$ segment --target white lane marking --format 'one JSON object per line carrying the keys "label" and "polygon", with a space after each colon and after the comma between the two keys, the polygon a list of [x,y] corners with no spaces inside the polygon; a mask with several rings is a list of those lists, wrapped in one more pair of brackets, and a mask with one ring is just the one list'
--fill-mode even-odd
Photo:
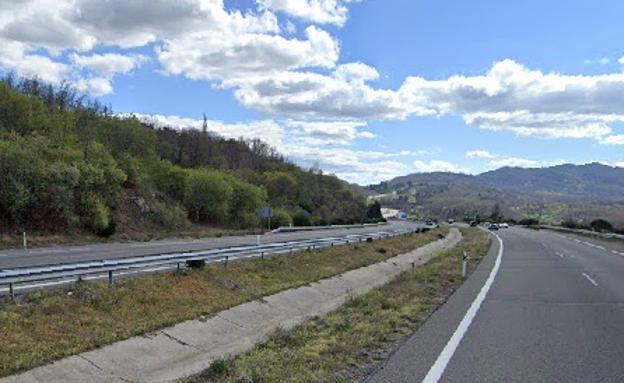
{"label": "white lane marking", "polygon": [[598,283],[587,274],[583,272],[581,275],[585,277],[589,282],[595,286],[598,286]]}
{"label": "white lane marking", "polygon": [[560,258],[564,258],[563,254],[559,252],[556,252],[556,256],[557,254]]}
{"label": "white lane marking", "polygon": [[540,242],[541,245],[545,248],[547,248],[547,246],[544,242]]}
{"label": "white lane marking", "polygon": [[502,239],[496,234],[492,233],[497,239],[499,243],[499,251],[493,267],[488,278],[477,296],[466,313],[451,337],[423,380],[423,383],[435,383],[439,381],[453,355],[477,313],[489,290],[499,270],[504,248]]}
{"label": "white lane marking", "polygon": [[595,245],[593,246],[601,250],[606,251],[606,248],[600,245]]}
{"label": "white lane marking", "polygon": [[615,255],[619,255],[620,253],[618,251],[612,250],[610,251]]}

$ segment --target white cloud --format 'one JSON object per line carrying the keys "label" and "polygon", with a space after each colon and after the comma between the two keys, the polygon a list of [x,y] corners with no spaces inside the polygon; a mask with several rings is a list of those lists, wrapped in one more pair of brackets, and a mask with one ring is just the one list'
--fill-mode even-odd
{"label": "white cloud", "polygon": [[602,57],[599,61],[600,64],[605,65],[609,63],[610,63],[610,59],[607,57]]}
{"label": "white cloud", "polygon": [[350,145],[355,138],[374,138],[375,136],[372,132],[358,130],[366,125],[366,122],[356,121],[306,121],[290,120],[285,123],[292,134],[297,136],[301,142],[310,145]]}
{"label": "white cloud", "polygon": [[[207,120],[207,130],[217,134],[226,138],[232,138],[236,139],[240,138],[249,139],[259,138],[273,147],[281,147],[283,144],[284,129],[279,124],[272,120],[262,120],[258,121],[230,123],[214,120]],[[203,125],[203,119],[196,119],[177,116],[168,116],[156,114],[132,114],[145,123],[151,124],[157,127],[185,128],[202,129]]]}
{"label": "white cloud", "polygon": [[604,144],[613,145],[624,145],[624,134],[613,134],[615,135],[604,136],[606,137],[602,138],[600,142]]}
{"label": "white cloud", "polygon": [[251,33],[242,33],[231,35],[210,31],[187,34],[167,41],[165,45],[157,50],[158,57],[164,68],[168,73],[185,76],[192,79],[218,80],[229,79],[242,79],[259,74],[271,74],[304,67],[333,67],[338,58],[338,44],[328,33],[314,26],[306,28],[307,40],[288,39],[278,35]]}
{"label": "white cloud", "polygon": [[351,119],[403,119],[412,115],[425,116],[459,115],[470,125],[497,131],[508,130],[520,136],[551,138],[590,138],[601,141],[613,134],[610,124],[624,121],[624,110],[620,104],[624,90],[624,72],[591,76],[576,76],[530,70],[510,59],[495,63],[484,76],[452,76],[444,80],[429,80],[419,77],[408,77],[398,90],[376,89],[367,83],[379,76],[375,69],[359,63],[341,64],[330,75],[308,72],[290,72],[247,78],[243,81],[224,82],[224,86],[235,88],[235,95],[242,104],[262,112],[280,116]]}
{"label": "white cloud", "polygon": [[533,160],[524,158],[514,157],[507,157],[503,158],[492,160],[488,162],[489,165],[496,168],[505,167],[537,167],[541,165],[540,161]]}
{"label": "white cloud", "polygon": [[482,158],[489,158],[489,159],[498,157],[498,155],[485,150],[471,150],[473,151],[469,151],[466,153],[466,157],[471,159]]}
{"label": "white cloud", "polygon": [[[339,45],[329,33],[315,26],[308,27],[304,39],[281,37],[277,17],[270,11],[242,11],[225,8],[223,0],[184,0],[173,2],[166,0],[111,0],[104,2],[97,0],[14,0],[0,7],[0,45],[2,52],[0,67],[27,76],[38,75],[46,81],[57,82],[62,79],[74,81],[83,89],[92,89],[83,85],[93,76],[110,79],[117,73],[129,73],[143,62],[142,56],[127,54],[125,49],[153,44],[164,73],[182,75],[192,79],[221,80],[312,67],[333,68],[338,59]],[[119,47],[122,53],[83,54],[96,46]],[[73,68],[64,63],[58,54],[71,51]],[[80,69],[88,69],[94,73],[85,77]]]}
{"label": "white cloud", "polygon": [[343,26],[347,19],[348,11],[346,4],[354,2],[359,0],[256,0],[261,8],[282,12],[306,21],[323,24],[334,24],[339,26]]}
{"label": "white cloud", "polygon": [[112,53],[102,54],[94,54],[89,56],[74,54],[71,55],[71,59],[75,66],[79,68],[86,68],[101,76],[107,78],[111,78],[116,74],[126,74],[139,67],[142,63],[146,61],[146,57],[141,55],[124,55]]}
{"label": "white cloud", "polygon": [[73,85],[78,91],[90,94],[96,96],[100,96],[108,94],[112,92],[113,88],[110,79],[106,78],[98,77],[92,78],[82,78],[77,80],[73,82]]}
{"label": "white cloud", "polygon": [[413,166],[416,172],[442,172],[463,173],[467,173],[467,169],[461,167],[447,161],[439,160],[435,160],[425,161],[417,160],[413,162]]}

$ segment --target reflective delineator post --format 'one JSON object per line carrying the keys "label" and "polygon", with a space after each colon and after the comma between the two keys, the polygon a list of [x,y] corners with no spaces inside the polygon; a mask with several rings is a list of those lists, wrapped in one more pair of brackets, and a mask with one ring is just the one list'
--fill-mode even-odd
{"label": "reflective delineator post", "polygon": [[463,252],[462,263],[462,278],[466,279],[467,269],[467,259],[468,257],[466,251]]}
{"label": "reflective delineator post", "polygon": [[25,231],[24,230],[22,234],[23,244],[23,249],[26,250],[27,250],[27,236]]}

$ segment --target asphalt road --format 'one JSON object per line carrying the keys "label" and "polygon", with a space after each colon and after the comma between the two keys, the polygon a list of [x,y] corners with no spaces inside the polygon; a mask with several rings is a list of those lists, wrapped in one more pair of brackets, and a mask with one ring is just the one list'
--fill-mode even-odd
{"label": "asphalt road", "polygon": [[[499,251],[497,243],[468,281],[368,378],[367,382],[420,382],[427,377],[433,382],[624,382],[624,250],[622,244],[560,234],[551,232],[513,228],[499,231],[503,246],[499,271],[492,274]],[[493,275],[493,283],[471,321],[469,312],[490,275]]]}
{"label": "asphalt road", "polygon": [[[79,246],[60,246],[22,250],[0,250],[0,269],[28,266],[37,266],[71,262],[90,261],[106,259],[112,259],[177,252],[196,251],[256,244],[256,235],[247,235],[243,236],[232,236],[216,238],[194,239],[178,239],[141,242],[108,243]],[[414,228],[419,227],[415,223],[403,221],[390,221],[388,225],[363,227],[365,228],[333,229],[301,232],[283,233],[273,233],[262,235],[259,241],[263,244],[308,239],[322,238],[393,230],[407,227]]]}

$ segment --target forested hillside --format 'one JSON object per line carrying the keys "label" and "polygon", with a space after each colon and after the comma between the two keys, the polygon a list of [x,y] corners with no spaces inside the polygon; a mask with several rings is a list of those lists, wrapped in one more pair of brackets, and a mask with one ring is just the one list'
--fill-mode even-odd
{"label": "forested hillside", "polygon": [[494,214],[510,219],[520,220],[526,218],[537,219],[545,223],[560,224],[564,222],[582,227],[597,219],[606,219],[618,228],[624,229],[624,169],[597,163],[581,165],[566,164],[542,168],[505,167],[477,175],[471,175],[439,172],[433,173],[417,173],[395,178],[379,184],[369,186],[369,193],[381,201],[382,205],[408,211],[417,216],[459,219],[478,216],[489,217]]}
{"label": "forested hillside", "polygon": [[0,80],[0,224],[4,233],[22,230],[73,234],[87,232],[105,236],[134,229],[162,228],[172,232],[193,225],[204,225],[233,228],[258,228],[262,223],[257,213],[259,207],[269,204],[276,208],[272,225],[286,225],[294,221],[299,225],[361,222],[366,214],[365,198],[336,177],[304,170],[287,161],[263,142],[226,139],[206,131],[161,129],[149,126],[132,117],[119,117],[112,114],[110,108],[80,96],[68,87],[51,87],[36,80],[6,78]]}

